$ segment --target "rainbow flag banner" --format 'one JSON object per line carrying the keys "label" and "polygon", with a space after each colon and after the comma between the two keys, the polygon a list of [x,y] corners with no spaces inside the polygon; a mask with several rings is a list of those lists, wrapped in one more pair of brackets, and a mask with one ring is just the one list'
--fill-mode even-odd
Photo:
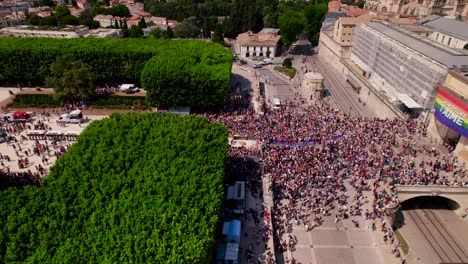
{"label": "rainbow flag banner", "polygon": [[435,101],[435,116],[441,123],[463,136],[468,138],[468,106],[459,100],[455,98],[446,91],[439,89],[438,94]]}

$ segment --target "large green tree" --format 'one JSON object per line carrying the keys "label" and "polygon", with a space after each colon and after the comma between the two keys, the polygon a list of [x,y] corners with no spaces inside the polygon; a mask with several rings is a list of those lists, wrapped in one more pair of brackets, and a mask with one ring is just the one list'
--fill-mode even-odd
{"label": "large green tree", "polygon": [[186,20],[182,22],[177,24],[174,28],[174,36],[178,38],[196,38],[200,36],[201,34],[201,29],[199,28],[190,21]]}
{"label": "large green tree", "polygon": [[93,95],[96,89],[95,82],[95,75],[90,70],[90,66],[82,62],[69,55],[67,55],[58,57],[56,61],[50,65],[51,75],[46,81],[49,86],[53,87],[56,95],[60,98],[71,99],[71,100],[86,99]]}
{"label": "large green tree", "polygon": [[212,38],[212,42],[217,43],[224,45],[224,39],[222,29],[222,27],[219,23],[216,27]]}
{"label": "large green tree", "polygon": [[128,37],[131,38],[139,38],[143,36],[144,34],[143,30],[137,25],[132,25],[128,31]]}
{"label": "large green tree", "polygon": [[327,12],[328,8],[327,3],[320,3],[318,4],[311,4],[305,7],[304,12],[304,16],[306,21],[306,25],[305,29],[308,37],[310,41],[313,45],[318,45],[318,36],[324,18]]}
{"label": "large green tree", "polygon": [[291,45],[292,43],[296,41],[297,36],[303,32],[304,28],[305,21],[302,13],[293,10],[289,10],[279,17],[278,23],[280,28],[282,42],[287,46]]}

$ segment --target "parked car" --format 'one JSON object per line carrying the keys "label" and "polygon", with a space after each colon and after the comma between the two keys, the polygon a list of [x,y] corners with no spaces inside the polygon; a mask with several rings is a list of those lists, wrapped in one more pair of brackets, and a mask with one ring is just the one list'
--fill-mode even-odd
{"label": "parked car", "polygon": [[248,63],[244,60],[240,60],[240,64],[243,65],[247,64]]}
{"label": "parked car", "polygon": [[28,121],[31,117],[32,114],[28,112],[16,111],[17,112],[9,113],[7,114],[3,117],[5,121],[10,122],[24,122]]}
{"label": "parked car", "polygon": [[281,102],[279,98],[275,98],[273,99],[272,108],[276,110],[282,109],[281,108]]}
{"label": "parked car", "polygon": [[259,64],[256,64],[252,67],[255,68],[261,68],[263,66],[262,63],[257,63]]}

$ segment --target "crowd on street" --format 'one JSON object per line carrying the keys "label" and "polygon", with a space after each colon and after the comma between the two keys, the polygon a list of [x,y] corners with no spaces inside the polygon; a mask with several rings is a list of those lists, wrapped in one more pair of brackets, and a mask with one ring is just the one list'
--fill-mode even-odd
{"label": "crowd on street", "polygon": [[[385,223],[384,208],[398,205],[398,197],[394,184],[411,185],[415,184],[428,185],[467,186],[465,166],[458,161],[456,156],[443,154],[428,143],[425,126],[412,119],[402,120],[397,119],[389,120],[374,118],[351,117],[319,101],[315,101],[311,106],[306,107],[290,102],[285,104],[281,110],[268,112],[263,115],[257,115],[251,110],[240,110],[229,113],[207,114],[208,118],[226,125],[233,139],[252,139],[261,141],[264,163],[264,174],[271,174],[275,200],[273,211],[275,216],[274,231],[279,241],[277,251],[292,250],[297,240],[290,232],[294,222],[296,226],[302,224],[307,232],[322,224],[324,215],[334,217],[336,223],[343,219],[351,219],[356,226],[360,225],[353,217],[362,216],[379,224],[384,242],[394,245],[393,253],[400,258],[398,239],[395,240],[392,228]],[[349,182],[356,194],[352,197],[348,197],[349,190],[345,187],[345,181]],[[373,197],[364,196],[363,191],[372,191]],[[371,209],[364,210],[364,205],[371,203]]]}

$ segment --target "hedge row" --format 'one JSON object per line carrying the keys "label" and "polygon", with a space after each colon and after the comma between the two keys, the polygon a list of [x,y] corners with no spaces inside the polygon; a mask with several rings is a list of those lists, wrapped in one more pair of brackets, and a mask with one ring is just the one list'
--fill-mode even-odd
{"label": "hedge row", "polygon": [[[141,110],[146,110],[152,107],[146,102],[146,98],[143,96],[121,96],[111,95],[113,96],[101,97],[97,97],[90,100],[88,104],[89,107],[97,108],[118,109],[131,109],[133,106],[136,110],[140,101]],[[60,107],[62,104],[51,94],[17,94],[14,98],[12,104],[11,102],[8,106],[12,108],[25,108],[34,107],[38,108],[55,107]]]}
{"label": "hedge row", "polygon": [[58,159],[49,176],[43,180],[40,187],[11,188],[0,192],[0,263],[203,263],[210,263],[216,225],[223,195],[224,164],[228,154],[227,131],[221,124],[211,123],[204,117],[148,113],[144,114],[114,114],[109,118],[93,122],[86,128],[66,154]]}
{"label": "hedge row", "polygon": [[[50,64],[54,62],[58,56],[69,54],[87,64],[95,74],[98,82],[105,82],[125,79],[128,83],[141,81],[155,91],[150,93],[148,102],[162,106],[223,106],[227,100],[230,82],[230,72],[232,64],[232,56],[230,52],[218,44],[202,41],[146,39],[102,39],[88,38],[66,39],[34,38],[0,38],[0,82],[14,83],[18,81],[23,82],[43,83],[50,74]],[[162,69],[160,63],[170,63]],[[151,63],[146,65],[149,60],[154,57]],[[141,75],[144,68],[146,73]]]}
{"label": "hedge row", "polygon": [[140,79],[140,74],[146,62],[155,55],[186,49],[190,50],[195,54],[204,54],[219,53],[224,55],[219,57],[215,64],[225,64],[230,62],[230,53],[225,51],[222,47],[212,43],[200,41],[172,40],[160,40],[152,38],[144,39],[102,39],[88,38],[66,39],[36,38],[0,38],[0,56],[2,62],[0,66],[0,82],[30,81],[35,82],[43,82],[50,73],[49,65],[59,56],[65,54],[70,54],[90,66],[92,70],[97,76],[98,81],[105,81],[119,79],[130,79],[136,81]]}

